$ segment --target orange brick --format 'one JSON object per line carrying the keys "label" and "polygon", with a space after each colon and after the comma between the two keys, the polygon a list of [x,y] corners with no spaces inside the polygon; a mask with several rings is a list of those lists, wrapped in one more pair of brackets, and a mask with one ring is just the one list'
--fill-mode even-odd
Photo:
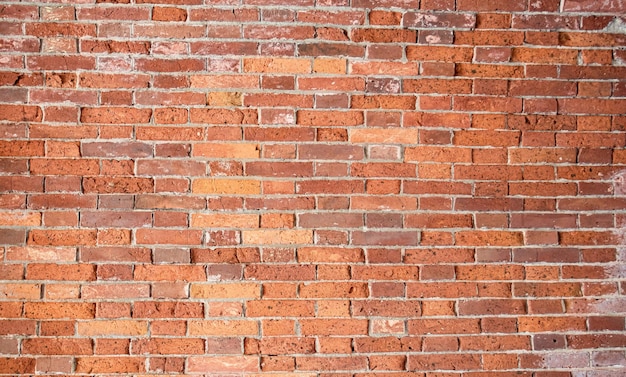
{"label": "orange brick", "polygon": [[123,320],[102,320],[98,321],[80,322],[77,325],[77,335],[94,337],[95,336],[116,336],[120,335],[127,336],[139,336],[148,334],[148,323],[145,321]]}
{"label": "orange brick", "polygon": [[570,317],[566,318],[562,317],[547,317],[525,317],[519,319],[519,331],[527,332],[547,332],[570,331],[578,331],[585,328],[584,318],[580,317]]}
{"label": "orange brick", "polygon": [[288,319],[277,319],[279,320],[272,319],[262,320],[262,328],[263,334],[267,336],[290,335],[295,335],[295,321]]}
{"label": "orange brick", "polygon": [[53,280],[64,281],[68,280],[83,281],[92,281],[96,279],[96,266],[89,264],[56,264],[46,263],[44,264],[31,264],[27,266],[26,275],[26,279],[39,280]]}
{"label": "orange brick", "polygon": [[[260,226],[263,228],[293,228],[295,225],[295,217],[293,214],[273,213],[266,214],[262,214],[261,219]],[[264,187],[264,192],[268,193],[267,187]],[[294,191],[291,189],[286,193],[291,193]],[[277,193],[283,193],[282,191]]]}
{"label": "orange brick", "polygon": [[202,179],[195,179],[192,184],[192,192],[200,194],[260,194],[261,185],[259,180],[252,180],[217,178],[204,178]]}
{"label": "orange brick", "polygon": [[243,61],[243,66],[244,72],[271,73],[278,73],[285,74],[290,73],[294,74],[301,73],[311,73],[312,69],[311,59],[295,58],[245,58]]}
{"label": "orange brick", "polygon": [[259,158],[259,146],[256,144],[237,144],[215,143],[210,143],[208,144],[196,144],[193,146],[192,155],[197,156],[211,158],[233,158],[242,159]]}
{"label": "orange brick", "polygon": [[258,301],[249,301],[246,305],[247,309],[246,312],[248,316],[253,317],[312,317],[315,313],[315,304],[313,301],[293,300],[262,300]]}
{"label": "orange brick", "polygon": [[364,120],[363,113],[360,111],[350,111],[336,112],[313,110],[299,110],[297,113],[297,124],[305,126],[354,126],[363,124]]}
{"label": "orange brick", "polygon": [[91,303],[69,303],[39,302],[26,302],[24,308],[26,317],[29,318],[41,319],[82,318],[87,319],[94,318],[95,314],[95,305]]}
{"label": "orange brick", "polygon": [[155,244],[153,243],[162,244],[185,245],[200,245],[202,241],[203,233],[202,231],[190,230],[167,230],[145,229],[138,229],[136,232],[136,242],[139,244]]}
{"label": "orange brick", "polygon": [[160,265],[156,266],[152,265],[137,265],[134,271],[134,280],[150,281],[154,280],[163,281],[174,281],[178,280],[187,281],[206,281],[206,273],[203,266],[187,265],[172,265],[174,266]]}
{"label": "orange brick", "polygon": [[138,357],[118,357],[113,358],[107,357],[80,357],[76,359],[76,372],[81,373],[138,373],[145,370],[145,359]]}
{"label": "orange brick", "polygon": [[313,60],[313,73],[330,74],[343,74],[347,73],[347,62],[345,59],[327,58],[317,58]]}

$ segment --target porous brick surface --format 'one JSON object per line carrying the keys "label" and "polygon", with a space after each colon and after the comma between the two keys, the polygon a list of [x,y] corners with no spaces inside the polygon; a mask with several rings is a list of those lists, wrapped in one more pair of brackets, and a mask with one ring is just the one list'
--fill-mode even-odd
{"label": "porous brick surface", "polygon": [[2,0],[0,12],[0,375],[283,377],[624,377],[626,362],[626,1],[616,0]]}

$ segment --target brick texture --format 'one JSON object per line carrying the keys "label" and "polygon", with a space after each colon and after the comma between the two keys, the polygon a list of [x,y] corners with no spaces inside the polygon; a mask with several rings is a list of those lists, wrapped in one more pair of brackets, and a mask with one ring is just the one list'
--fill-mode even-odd
{"label": "brick texture", "polygon": [[57,0],[35,1],[2,0],[0,12],[0,375],[303,377],[624,377],[626,362],[626,0]]}

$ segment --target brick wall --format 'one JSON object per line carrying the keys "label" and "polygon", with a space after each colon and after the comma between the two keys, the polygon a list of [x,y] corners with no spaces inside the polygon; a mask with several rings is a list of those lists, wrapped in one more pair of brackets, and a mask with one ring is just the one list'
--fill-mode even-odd
{"label": "brick wall", "polygon": [[626,218],[626,22],[626,0],[156,0],[2,1],[0,8],[0,375],[175,375],[309,377],[623,377],[626,364],[626,252],[623,247]]}

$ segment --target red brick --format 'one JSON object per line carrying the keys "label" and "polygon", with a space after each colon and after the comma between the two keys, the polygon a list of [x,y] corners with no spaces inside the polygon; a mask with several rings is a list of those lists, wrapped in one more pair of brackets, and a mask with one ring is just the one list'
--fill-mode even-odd
{"label": "red brick", "polygon": [[351,37],[352,41],[356,42],[383,43],[414,43],[416,40],[416,32],[411,30],[393,29],[364,29],[356,28],[352,30]]}
{"label": "red brick", "polygon": [[245,268],[244,276],[247,278],[269,280],[314,280],[315,272],[314,266],[307,265],[297,266],[286,266],[254,265],[250,265]]}
{"label": "red brick", "polygon": [[[137,69],[150,72],[181,72],[179,71],[192,72],[201,71],[205,69],[205,64],[203,60],[199,59],[158,59],[140,58],[136,60]],[[152,26],[145,26],[146,29],[140,30],[136,29],[136,32],[146,34],[146,36],[157,36],[162,33],[167,33],[169,30],[163,30],[164,26],[159,26],[158,30],[150,29]],[[188,26],[188,28],[193,28],[188,30],[179,26],[175,26],[178,30],[174,33],[181,35],[197,34],[201,36],[203,28],[198,29],[194,26]]]}
{"label": "red brick", "polygon": [[581,109],[593,109],[592,114],[622,114],[626,108],[626,100],[615,100],[593,99],[575,99],[571,98],[569,99],[565,99],[559,100],[559,109],[564,114],[579,114]]}
{"label": "red brick", "polygon": [[472,48],[456,48],[444,46],[407,46],[406,53],[407,59],[411,60],[426,61],[449,62],[469,62],[472,60],[473,52]]}
{"label": "red brick", "polygon": [[468,215],[438,214],[416,214],[414,215],[407,215],[405,220],[406,222],[406,226],[413,228],[426,228],[430,229],[435,228],[467,228],[472,227],[473,223],[472,216]]}
{"label": "red brick", "polygon": [[199,9],[192,9],[190,15],[190,20],[195,21],[209,21],[232,22],[236,22],[257,21],[259,18],[259,10],[255,8],[238,8],[232,9],[210,8],[201,8]]}
{"label": "red brick", "polygon": [[616,236],[613,232],[593,231],[571,231],[567,232],[559,232],[559,243],[562,245],[610,245],[616,243]]}
{"label": "red brick", "polygon": [[175,106],[186,105],[203,105],[207,103],[206,96],[204,93],[194,92],[159,92],[153,91],[149,92],[136,92],[134,102],[138,105],[153,106],[165,103]]}
{"label": "red brick", "polygon": [[30,302],[25,304],[24,308],[25,318],[46,319],[59,319],[64,318],[85,319],[94,318],[95,312],[95,305],[91,303],[69,303],[39,302]]}
{"label": "red brick", "polygon": [[124,178],[120,177],[110,178],[103,178],[96,177],[92,178],[83,178],[83,189],[85,193],[103,193],[107,194],[116,193],[139,193],[152,192],[154,184],[152,179],[144,178]]}
{"label": "red brick", "polygon": [[93,354],[93,349],[92,342],[87,339],[68,339],[61,338],[57,339],[26,339],[22,346],[24,354],[45,355],[89,355]]}
{"label": "red brick", "polygon": [[344,228],[348,228],[363,227],[363,216],[359,214],[328,213],[322,214],[312,214],[302,214],[298,216],[298,223],[300,227],[307,228],[339,227]]}
{"label": "red brick", "polygon": [[81,109],[81,122],[90,123],[121,124],[149,123],[151,113],[151,109],[139,109],[115,107],[105,108],[85,108]]}
{"label": "red brick", "polygon": [[516,265],[507,266],[487,265],[478,265],[474,266],[456,266],[456,276],[457,280],[501,280],[518,279],[522,277],[524,273],[522,266]]}
{"label": "red brick", "polygon": [[297,370],[322,371],[326,370],[331,371],[354,370],[365,370],[368,363],[366,356],[348,356],[326,357],[318,357],[313,356],[309,357],[296,357],[296,366]]}
{"label": "red brick", "polygon": [[156,7],[153,9],[152,20],[157,21],[186,21],[187,17],[187,12],[185,9],[170,7]]}
{"label": "red brick", "polygon": [[256,122],[257,118],[256,111],[249,110],[229,109],[192,109],[190,113],[190,118],[192,123],[230,124],[252,124]]}
{"label": "red brick", "polygon": [[154,280],[161,281],[173,280],[190,281],[206,281],[206,274],[204,268],[201,266],[191,266],[187,265],[183,266],[171,266],[161,265],[157,266],[143,265],[135,267],[134,274],[134,279],[142,281]]}
{"label": "red brick", "polygon": [[29,233],[28,244],[31,245],[54,246],[62,246],[81,245],[86,246],[91,245],[95,245],[96,241],[96,232],[93,230],[54,230],[34,229]]}
{"label": "red brick", "polygon": [[80,260],[86,262],[109,262],[113,261],[118,262],[150,262],[150,249],[118,247],[86,247],[81,250]]}
{"label": "red brick", "polygon": [[507,46],[522,45],[524,40],[524,33],[520,31],[491,31],[480,30],[476,31],[455,31],[455,45],[475,45],[498,46]]}
{"label": "red brick", "polygon": [[475,111],[498,112],[504,112],[517,113],[521,111],[522,107],[522,101],[518,98],[505,98],[485,96],[462,96],[456,97],[454,105],[454,110],[465,111]]}
{"label": "red brick", "polygon": [[83,73],[80,76],[79,86],[87,88],[145,88],[149,86],[149,75],[134,75],[112,74],[97,74]]}
{"label": "red brick", "polygon": [[381,246],[394,246],[392,245],[407,246],[416,245],[418,242],[418,236],[417,232],[399,231],[388,231],[384,232],[376,231],[354,231],[352,235],[352,243],[355,245],[366,245],[370,246],[374,245]]}
{"label": "red brick", "polygon": [[479,323],[479,319],[467,319],[455,318],[453,319],[414,319],[408,321],[408,328],[409,334],[422,334],[426,333],[435,334],[476,334],[480,332]]}
{"label": "red brick", "polygon": [[152,302],[141,301],[134,304],[133,310],[132,314],[133,318],[200,318],[204,317],[203,308],[202,304],[198,303],[184,302],[166,302],[162,301]]}
{"label": "red brick", "polygon": [[258,248],[220,248],[218,249],[191,249],[191,256],[193,263],[231,263],[254,262],[260,262],[260,254]]}
{"label": "red brick", "polygon": [[35,373],[36,359],[34,358],[22,357],[18,358],[2,357],[0,360],[0,373],[13,374],[22,374]]}
{"label": "red brick", "polygon": [[27,267],[26,274],[26,278],[34,280],[49,280],[72,281],[92,281],[96,279],[95,266],[87,264],[72,264],[68,265],[54,264],[31,264]]}
{"label": "red brick", "polygon": [[[19,302],[3,301],[5,302],[0,303],[0,312],[4,318],[18,318],[22,316],[23,307],[23,303]],[[30,322],[24,322],[24,324],[30,324]],[[31,327],[29,326],[23,326],[26,327]]]}
{"label": "red brick", "polygon": [[567,331],[569,330],[574,331],[584,329],[584,319],[580,317],[570,317],[566,318],[562,317],[525,317],[519,319],[519,323],[520,331],[544,332],[549,331],[553,332],[560,331]]}
{"label": "red brick", "polygon": [[[623,319],[605,314],[622,312],[621,285],[607,278],[618,276],[619,238],[612,228],[624,221],[621,176],[626,125],[622,107],[625,54],[619,49],[625,42],[614,16],[621,6],[584,0],[500,1],[454,0],[298,0],[288,8],[274,0],[247,0],[236,10],[230,0],[214,0],[216,7],[200,7],[202,0],[138,0],[97,0],[106,6],[9,4],[0,9],[4,74],[0,74],[0,156],[0,208],[2,274],[0,324],[1,373],[10,374],[47,374],[238,373],[303,374],[320,373],[320,377],[458,377],[462,374],[496,377],[564,375],[570,373],[533,370],[612,366],[624,361],[611,351],[622,344]],[[567,346],[575,350],[594,349],[593,354],[549,352]],[[28,361],[14,361],[21,350]]]}
{"label": "red brick", "polygon": [[160,230],[138,229],[136,233],[136,242],[140,244],[166,244],[189,245],[197,245],[201,244],[202,238],[202,232],[193,230]]}
{"label": "red brick", "polygon": [[0,10],[0,15],[7,19],[13,19],[34,20],[38,19],[38,10],[37,6],[9,4],[11,5],[4,6],[2,10]]}
{"label": "red brick", "polygon": [[370,24],[377,25],[400,25],[402,17],[402,14],[399,12],[395,12],[376,10],[374,10],[369,13],[369,20]]}
{"label": "red brick", "polygon": [[[87,53],[123,53],[148,54],[151,46],[150,42],[136,41],[118,41],[96,40],[80,40],[80,51]],[[84,73],[84,77],[90,78],[86,80],[91,83],[91,79],[95,80],[93,83],[97,85],[100,84],[110,88],[109,84],[105,83],[102,79],[106,77],[116,78],[121,77],[130,77],[126,76],[97,74]],[[128,87],[121,80],[115,80],[114,83],[121,85],[121,87]],[[133,79],[134,84],[138,82]],[[147,87],[147,85],[143,85],[140,87]],[[81,82],[83,77],[81,74]],[[142,77],[140,76],[132,76],[135,77]]]}
{"label": "red brick", "polygon": [[297,124],[305,126],[354,126],[363,124],[364,119],[362,111],[331,112],[325,111],[303,110],[299,110],[297,113]]}
{"label": "red brick", "polygon": [[299,297],[306,298],[337,298],[360,297],[364,298],[368,296],[368,289],[367,284],[360,283],[356,284],[346,283],[312,283],[308,284],[300,284],[299,289]]}
{"label": "red brick", "polygon": [[352,44],[342,43],[328,43],[319,42],[315,43],[306,43],[297,45],[300,56],[331,56],[333,57],[338,56],[365,57],[365,47],[361,46],[356,46]]}
{"label": "red brick", "polygon": [[260,354],[264,355],[271,354],[291,354],[296,353],[298,354],[315,353],[315,343],[314,338],[287,338],[281,337],[279,338],[267,337],[259,340],[252,338],[246,338],[244,344],[244,354]]}
{"label": "red brick", "polygon": [[41,121],[43,114],[40,107],[36,106],[12,105],[0,105],[0,115],[3,120],[19,122],[24,121]]}
{"label": "red brick", "polygon": [[137,373],[143,371],[145,368],[145,362],[144,358],[134,357],[118,357],[114,358],[104,357],[80,357],[76,359],[76,371],[79,373]]}
{"label": "red brick", "polygon": [[419,316],[421,313],[421,308],[420,303],[416,301],[374,300],[365,301],[359,300],[361,301],[355,301],[352,307],[354,317],[360,317],[365,316],[369,317],[373,316],[388,317],[399,317],[397,316],[408,317]]}
{"label": "red brick", "polygon": [[[191,52],[195,54],[210,55],[230,55],[234,54],[247,55],[257,55],[258,43],[251,41],[246,41],[242,42],[191,42]],[[223,71],[223,65],[221,65]]]}
{"label": "red brick", "polygon": [[205,343],[203,339],[195,338],[153,338],[149,339],[136,339],[131,342],[131,354],[155,354],[159,355],[176,354],[200,354],[204,353]]}

